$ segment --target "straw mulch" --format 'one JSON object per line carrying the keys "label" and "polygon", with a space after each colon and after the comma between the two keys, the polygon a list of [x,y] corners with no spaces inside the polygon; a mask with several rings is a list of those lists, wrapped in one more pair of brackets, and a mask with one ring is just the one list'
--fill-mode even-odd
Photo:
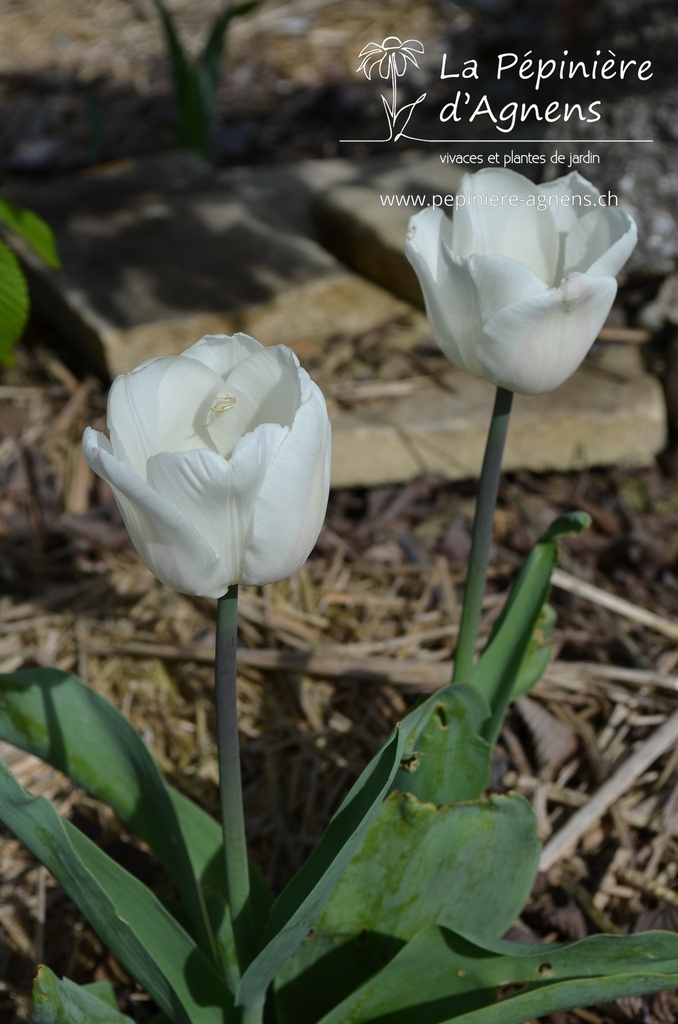
{"label": "straw mulch", "polygon": [[[625,932],[647,926],[673,928],[678,917],[675,887],[678,822],[676,567],[678,506],[667,477],[657,468],[631,474],[616,470],[539,478],[527,474],[504,480],[483,630],[487,632],[527,550],[554,515],[577,506],[593,515],[593,528],[564,545],[551,601],[558,612],[554,661],[537,689],[511,712],[496,755],[494,786],[521,791],[534,805],[545,846],[544,870],[515,935],[565,941],[594,931]],[[248,829],[253,855],[276,889],[302,864],[351,781],[415,698],[447,683],[455,640],[475,488],[424,476],[403,487],[334,493],[317,550],[296,578],[262,589],[244,588],[241,601],[240,706]],[[217,805],[212,690],[214,602],[176,595],[156,582],[136,557],[107,488],[91,476],[80,452],[83,426],[102,422],[106,394],[98,381],[75,370],[38,325],[0,386],[0,671],[44,664],[72,671],[106,696],[134,722],[170,780],[213,812]],[[4,833],[0,858],[0,1020],[25,1020],[31,977],[40,961],[81,982],[104,977],[118,985],[125,1010],[143,1021],[149,1008],[55,884],[12,837]],[[40,762],[4,745],[2,752],[25,786],[44,795],[147,883],[162,886],[163,880],[148,852],[101,807]],[[559,1016],[559,1021],[678,1020],[671,994],[618,1006]]]}

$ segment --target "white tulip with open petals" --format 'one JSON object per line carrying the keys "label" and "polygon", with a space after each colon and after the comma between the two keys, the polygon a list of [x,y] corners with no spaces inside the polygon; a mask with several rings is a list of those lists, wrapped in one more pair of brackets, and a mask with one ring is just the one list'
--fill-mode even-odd
{"label": "white tulip with open petals", "polygon": [[637,238],[634,220],[617,206],[605,205],[606,197],[576,172],[546,184],[536,185],[514,171],[488,168],[462,178],[457,195],[457,204],[452,221],[438,208],[428,208],[411,217],[405,251],[419,278],[433,335],[448,358],[462,369],[509,390],[527,394],[545,393],[559,386],[577,369],[592,345],[612,306],[617,287],[615,278],[633,250]]}
{"label": "white tulip with open petals", "polygon": [[206,336],[179,356],[151,360],[114,381],[109,397],[107,418],[110,438],[88,426],[83,437],[83,450],[91,468],[110,484],[134,545],[149,569],[163,582],[181,592],[216,598],[223,596],[232,584],[262,584],[290,576],[303,564],[315,544],[325,516],[330,478],[330,426],[323,395],[286,346],[265,347],[245,334],[230,336]]}

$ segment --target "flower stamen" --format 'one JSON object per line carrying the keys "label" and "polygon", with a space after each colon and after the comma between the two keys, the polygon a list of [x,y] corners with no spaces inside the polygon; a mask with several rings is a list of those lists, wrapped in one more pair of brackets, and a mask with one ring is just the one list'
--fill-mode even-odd
{"label": "flower stamen", "polygon": [[218,396],[212,404],[210,408],[210,412],[213,416],[208,422],[202,425],[203,429],[211,426],[227,411],[233,408],[236,403],[236,396],[227,395]]}

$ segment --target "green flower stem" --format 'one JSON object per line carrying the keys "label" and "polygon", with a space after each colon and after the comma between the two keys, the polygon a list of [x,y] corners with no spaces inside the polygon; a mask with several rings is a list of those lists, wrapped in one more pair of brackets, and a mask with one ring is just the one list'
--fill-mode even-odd
{"label": "green flower stem", "polygon": [[452,681],[457,682],[469,682],[473,664],[485,588],[497,497],[501,472],[501,464],[508,428],[513,395],[511,391],[498,386],[490,425],[480,479],[473,530],[471,551]]}
{"label": "green flower stem", "polygon": [[[242,792],[237,706],[237,627],[238,587],[233,585],[218,602],[217,621],[215,681],[216,685],[216,717],[222,828],[223,832],[227,896],[230,909],[234,939],[240,972],[244,971],[253,958],[256,951],[250,893],[250,887]],[[261,1011],[243,1009],[241,1017],[243,1024],[257,1024],[261,1019]]]}
{"label": "green flower stem", "polygon": [[261,1024],[263,1011],[262,1009],[241,1008],[241,1024]]}

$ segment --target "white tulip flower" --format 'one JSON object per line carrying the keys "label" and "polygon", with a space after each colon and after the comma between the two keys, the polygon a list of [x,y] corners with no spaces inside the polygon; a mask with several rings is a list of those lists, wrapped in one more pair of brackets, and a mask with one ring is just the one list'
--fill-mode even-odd
{"label": "white tulip flower", "polygon": [[215,598],[223,596],[232,584],[261,584],[292,576],[308,557],[318,537],[326,511],[330,471],[330,427],[324,397],[287,346],[265,347],[245,334],[205,337],[177,357],[153,359],[113,382],[106,410],[110,439],[88,426],[83,437],[83,450],[90,467],[111,486],[129,534],[140,556],[158,579],[180,592]]}
{"label": "white tulip flower", "polygon": [[540,186],[511,170],[488,168],[462,178],[452,221],[438,208],[428,208],[411,217],[405,251],[419,278],[433,334],[446,356],[461,369],[515,392],[535,395],[558,387],[576,370],[592,345],[612,306],[617,288],[615,277],[633,250],[637,234],[633,218],[616,206],[604,205],[608,198],[576,172]]}

